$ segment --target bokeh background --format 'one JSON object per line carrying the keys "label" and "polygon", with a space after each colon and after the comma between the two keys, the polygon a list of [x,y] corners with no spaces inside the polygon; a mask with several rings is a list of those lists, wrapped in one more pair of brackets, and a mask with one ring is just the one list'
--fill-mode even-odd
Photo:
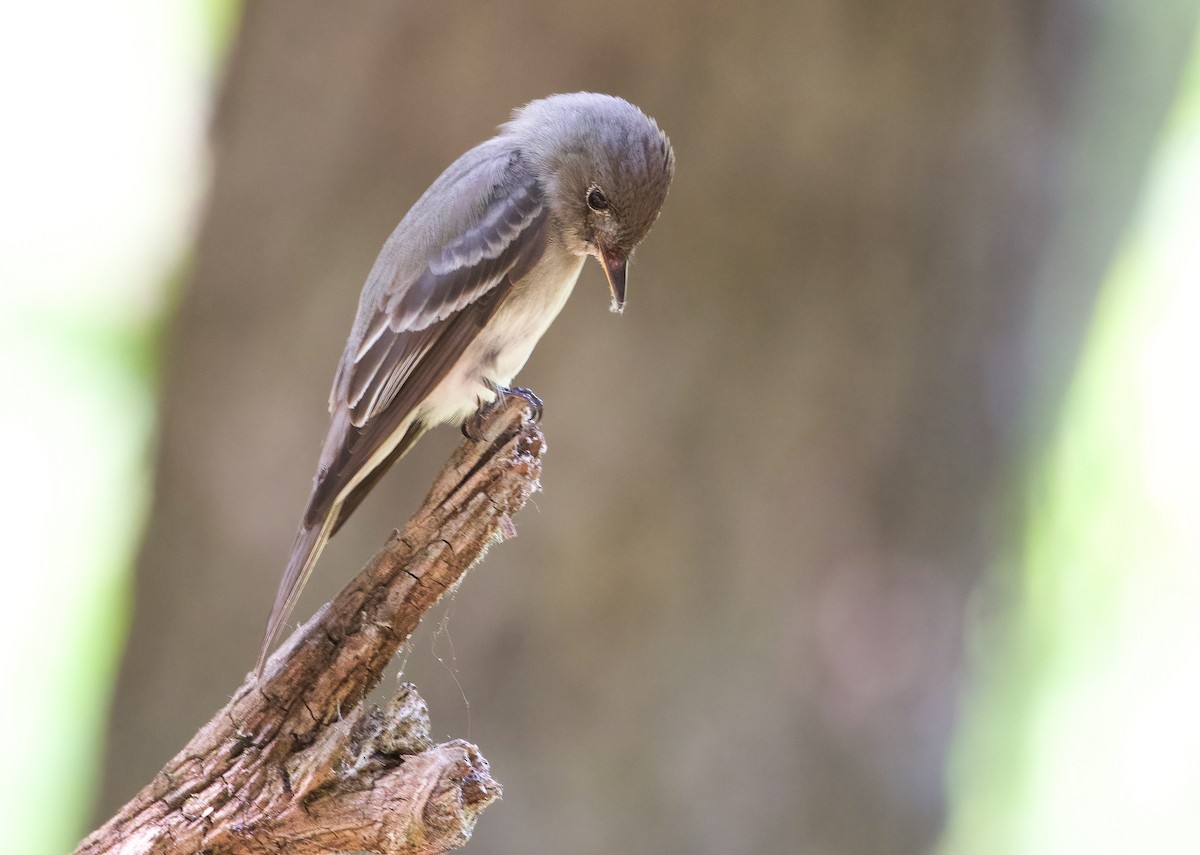
{"label": "bokeh background", "polygon": [[[594,264],[520,378],[546,400],[544,491],[517,521],[520,537],[497,548],[420,629],[397,664],[431,702],[435,733],[479,743],[506,795],[484,814],[467,852],[1087,854],[1190,851],[1200,834],[1200,418],[1195,375],[1200,363],[1200,59],[1196,0],[1143,4],[1117,0],[804,0],[750,4],[612,1],[601,8],[532,0],[493,4],[121,0],[110,4],[20,4],[0,13],[0,85],[3,95],[0,357],[5,458],[0,809],[8,852],[61,853],[139,789],[237,687],[253,660],[325,430],[327,392],[363,279],[387,233],[438,172],[526,101],[555,91],[607,90],[643,106],[673,137],[679,173],[662,215],[631,269],[629,310],[616,319]],[[398,466],[328,549],[297,613],[303,619],[338,589],[415,507],[458,435],[443,428]]]}

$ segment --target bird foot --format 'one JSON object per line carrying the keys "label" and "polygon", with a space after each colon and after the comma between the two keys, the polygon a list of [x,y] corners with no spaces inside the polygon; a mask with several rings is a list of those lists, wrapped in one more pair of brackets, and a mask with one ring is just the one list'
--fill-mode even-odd
{"label": "bird foot", "polygon": [[480,408],[471,416],[464,421],[461,426],[461,433],[467,439],[473,442],[479,442],[483,437],[482,428],[484,419],[486,415],[494,405],[494,402],[485,404],[481,403]]}
{"label": "bird foot", "polygon": [[495,396],[493,400],[485,402],[481,400],[477,412],[461,424],[461,431],[464,437],[473,441],[477,441],[482,438],[482,428],[483,422],[494,407],[505,402],[511,396],[521,397],[530,407],[532,420],[536,423],[541,421],[544,411],[544,404],[541,398],[526,387],[502,387],[490,382],[485,383]]}
{"label": "bird foot", "polygon": [[499,401],[502,397],[515,396],[520,397],[526,401],[530,406],[532,419],[535,423],[539,423],[543,417],[544,411],[544,404],[541,398],[535,394],[532,390],[524,387],[510,387],[512,388],[503,389],[497,399]]}

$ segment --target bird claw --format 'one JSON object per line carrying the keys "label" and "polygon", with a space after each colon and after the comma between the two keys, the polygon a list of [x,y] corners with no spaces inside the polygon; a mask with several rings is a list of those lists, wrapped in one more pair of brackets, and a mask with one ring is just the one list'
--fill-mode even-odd
{"label": "bird claw", "polygon": [[462,435],[472,442],[478,442],[484,438],[484,420],[494,407],[503,403],[512,396],[521,397],[529,406],[529,413],[535,424],[540,422],[542,415],[546,410],[546,405],[534,394],[532,389],[524,388],[522,384],[507,388],[488,381],[484,382],[496,397],[490,401],[480,400],[474,415],[461,424]]}
{"label": "bird claw", "polygon": [[495,406],[502,404],[511,396],[521,397],[530,407],[532,421],[536,423],[541,421],[544,411],[544,404],[541,398],[526,387],[502,387],[490,381],[485,381],[485,385],[495,396],[492,401],[485,402],[480,400],[477,412],[461,424],[461,431],[464,437],[472,441],[478,441],[482,436],[482,425],[487,416]]}
{"label": "bird claw", "polygon": [[482,438],[482,424],[485,411],[491,407],[489,406],[483,406],[473,415],[464,421],[460,427],[463,437],[473,442],[479,442]]}
{"label": "bird claw", "polygon": [[501,390],[503,396],[515,396],[520,397],[525,400],[530,407],[533,422],[538,423],[540,422],[544,413],[544,404],[541,398],[535,394],[532,390],[524,387],[513,387]]}

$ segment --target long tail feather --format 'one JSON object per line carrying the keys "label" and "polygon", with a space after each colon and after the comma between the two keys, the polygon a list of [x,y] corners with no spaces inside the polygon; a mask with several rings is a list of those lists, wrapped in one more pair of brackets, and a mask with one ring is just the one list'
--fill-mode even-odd
{"label": "long tail feather", "polygon": [[[394,448],[367,473],[335,496],[323,491],[325,474],[319,477],[302,520],[268,623],[255,674],[260,678],[270,649],[292,612],[303,588],[311,574],[326,543],[336,532],[395,461],[404,455],[428,429],[421,419],[413,419],[405,428]],[[347,432],[351,430],[348,409],[336,413],[322,453],[320,473],[330,473],[339,450],[347,445]]]}
{"label": "long tail feather", "polygon": [[270,615],[256,668],[256,677],[261,678],[266,660],[271,647],[293,611],[300,594],[330,536],[339,512],[338,506],[334,506],[317,525],[302,525],[297,534],[286,570],[277,593],[276,599]]}

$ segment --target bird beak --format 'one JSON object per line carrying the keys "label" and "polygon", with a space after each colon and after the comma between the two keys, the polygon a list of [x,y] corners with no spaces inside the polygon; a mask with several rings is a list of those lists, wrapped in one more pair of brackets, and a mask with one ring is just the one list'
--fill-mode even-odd
{"label": "bird beak", "polygon": [[612,296],[611,311],[618,314],[623,312],[625,301],[627,266],[628,260],[625,254],[617,250],[607,248],[597,242],[597,252],[606,276]]}

